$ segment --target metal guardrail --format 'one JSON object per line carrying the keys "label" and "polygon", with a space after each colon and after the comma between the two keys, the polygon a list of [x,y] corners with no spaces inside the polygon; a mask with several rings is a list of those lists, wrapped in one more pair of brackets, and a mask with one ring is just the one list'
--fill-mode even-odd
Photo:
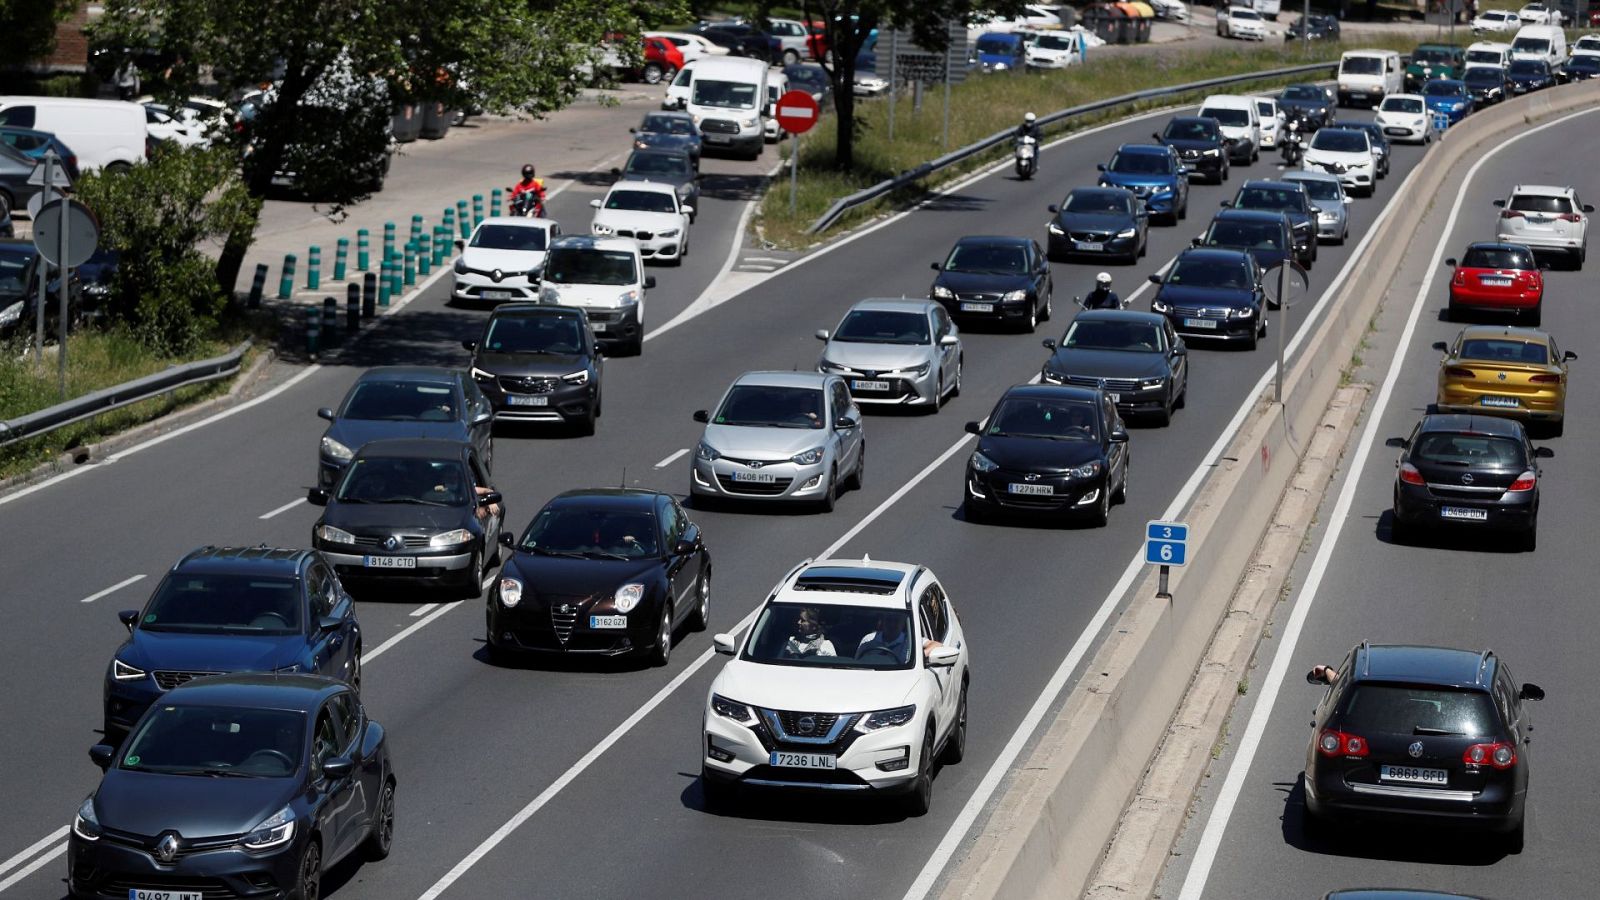
{"label": "metal guardrail", "polygon": [[101,390],[54,406],[5,421],[0,421],[0,446],[45,434],[75,422],[137,402],[159,396],[184,387],[228,377],[238,371],[251,342],[247,339],[222,356],[170,367],[163,371]]}
{"label": "metal guardrail", "polygon": [[[1190,93],[1208,88],[1244,83],[1285,76],[1333,71],[1339,65],[1334,61],[1221,77],[1161,88],[1148,89],[1104,99],[1061,110],[1039,117],[1040,126],[1047,126],[1090,113],[1141,101]],[[830,226],[843,212],[910,184],[951,165],[969,158],[1010,140],[1016,131],[1012,127],[920,165],[897,176],[839,199],[808,229],[808,234],[816,234]]]}

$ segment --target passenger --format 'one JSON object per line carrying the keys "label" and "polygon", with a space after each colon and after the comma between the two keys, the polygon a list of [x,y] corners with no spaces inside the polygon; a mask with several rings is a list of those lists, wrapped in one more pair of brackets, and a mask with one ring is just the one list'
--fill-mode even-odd
{"label": "passenger", "polygon": [[825,637],[819,612],[813,608],[802,608],[797,615],[793,635],[788,638],[782,650],[782,657],[790,659],[810,657],[836,657],[836,651],[832,642]]}

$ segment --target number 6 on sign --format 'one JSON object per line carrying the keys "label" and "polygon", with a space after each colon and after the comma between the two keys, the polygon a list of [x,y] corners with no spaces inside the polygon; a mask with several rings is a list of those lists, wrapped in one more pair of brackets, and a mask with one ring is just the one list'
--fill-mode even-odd
{"label": "number 6 on sign", "polygon": [[1187,559],[1187,549],[1188,527],[1185,523],[1153,521],[1147,523],[1146,540],[1146,562],[1153,565],[1170,566],[1185,566]]}

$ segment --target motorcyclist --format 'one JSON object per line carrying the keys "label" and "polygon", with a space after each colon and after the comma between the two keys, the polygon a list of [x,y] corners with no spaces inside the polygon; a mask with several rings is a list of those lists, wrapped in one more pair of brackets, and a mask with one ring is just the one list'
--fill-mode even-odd
{"label": "motorcyclist", "polygon": [[1111,290],[1112,277],[1106,272],[1097,273],[1095,288],[1086,295],[1083,300],[1083,308],[1088,309],[1121,309],[1122,305],[1119,296]]}
{"label": "motorcyclist", "polygon": [[1015,139],[1020,140],[1026,137],[1039,141],[1042,136],[1042,131],[1036,120],[1036,114],[1030,111],[1025,113],[1023,120],[1015,135]]}
{"label": "motorcyclist", "polygon": [[[524,208],[531,202],[537,215],[542,214],[546,193],[544,181],[536,177],[535,167],[531,164],[525,164],[521,170],[521,179],[510,188],[510,205],[513,210]],[[532,198],[523,199],[526,194]]]}

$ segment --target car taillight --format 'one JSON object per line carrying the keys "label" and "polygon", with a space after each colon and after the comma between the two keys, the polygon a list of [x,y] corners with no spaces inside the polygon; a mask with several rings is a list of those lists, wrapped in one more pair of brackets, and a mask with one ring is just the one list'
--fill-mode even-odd
{"label": "car taillight", "polygon": [[1446,375],[1453,378],[1466,378],[1468,379],[1475,378],[1475,372],[1467,368],[1451,366],[1446,368]]}
{"label": "car taillight", "polygon": [[1499,770],[1509,769],[1515,765],[1517,760],[1514,745],[1502,742],[1474,744],[1465,749],[1463,756],[1463,763],[1471,765],[1487,765]]}
{"label": "car taillight", "polygon": [[1453,281],[1455,284],[1460,285],[1465,283],[1465,274],[1458,268],[1455,273]]}
{"label": "car taillight", "polygon": [[1556,374],[1532,375],[1529,380],[1531,383],[1548,384],[1559,384],[1562,380],[1562,376]]}
{"label": "car taillight", "polygon": [[1402,482],[1414,485],[1424,485],[1425,481],[1419,471],[1411,463],[1402,463],[1399,469],[1399,477]]}
{"label": "car taillight", "polygon": [[1531,470],[1527,470],[1519,476],[1507,489],[1508,492],[1525,492],[1533,489],[1536,483],[1536,476],[1535,472]]}
{"label": "car taillight", "polygon": [[1524,218],[1525,214],[1521,211],[1509,209],[1504,209],[1501,214],[1501,218],[1505,219],[1520,218]]}
{"label": "car taillight", "polygon": [[1318,741],[1318,751],[1325,756],[1332,757],[1344,756],[1367,757],[1369,751],[1367,741],[1359,736],[1330,729],[1321,731]]}
{"label": "car taillight", "polygon": [[1573,213],[1566,213],[1558,215],[1558,218],[1562,221],[1577,223],[1582,221],[1582,217],[1580,215]]}

